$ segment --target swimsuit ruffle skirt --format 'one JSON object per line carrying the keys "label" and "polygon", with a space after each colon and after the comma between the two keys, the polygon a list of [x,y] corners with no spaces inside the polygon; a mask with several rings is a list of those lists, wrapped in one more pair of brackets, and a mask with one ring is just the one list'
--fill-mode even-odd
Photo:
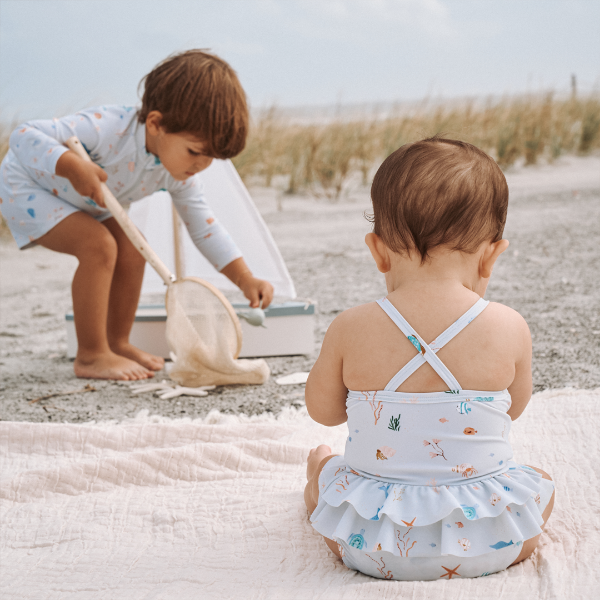
{"label": "swimsuit ruffle skirt", "polygon": [[[431,344],[426,344],[386,299],[378,301],[419,352],[381,391],[349,391],[347,399],[348,435],[344,456],[336,456],[325,465],[319,477],[319,502],[310,519],[318,533],[339,543],[345,565],[376,577],[408,580],[482,576],[504,569],[516,559],[524,541],[541,533],[542,513],[555,487],[532,468],[512,461],[512,451],[508,438],[512,419],[506,414],[512,404],[508,391],[490,392],[463,390],[435,353],[479,314],[489,304],[482,299]],[[393,391],[427,360],[450,387],[450,392],[408,394]]]}

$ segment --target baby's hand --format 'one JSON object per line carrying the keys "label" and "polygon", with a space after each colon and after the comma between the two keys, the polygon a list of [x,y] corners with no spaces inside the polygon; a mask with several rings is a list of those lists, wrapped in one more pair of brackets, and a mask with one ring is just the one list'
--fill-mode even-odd
{"label": "baby's hand", "polygon": [[272,285],[267,281],[258,279],[249,274],[241,278],[238,284],[239,287],[250,302],[250,307],[255,308],[261,306],[263,309],[268,307],[272,300],[274,291]]}
{"label": "baby's hand", "polygon": [[72,151],[68,151],[61,156],[58,161],[56,167],[56,174],[62,177],[68,178],[76,191],[82,196],[91,198],[95,203],[104,208],[105,206],[101,183],[107,181],[107,175],[102,168],[95,164],[85,161],[79,157]]}

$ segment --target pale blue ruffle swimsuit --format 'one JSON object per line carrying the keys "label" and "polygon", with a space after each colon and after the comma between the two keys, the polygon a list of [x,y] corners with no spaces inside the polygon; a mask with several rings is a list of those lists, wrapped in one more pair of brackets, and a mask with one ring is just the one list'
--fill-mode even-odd
{"label": "pale blue ruffle swimsuit", "polygon": [[[435,354],[484,310],[488,302],[481,299],[432,343],[427,345],[386,298],[377,302],[417,349],[418,354],[394,376],[384,390],[363,392],[349,390],[346,402],[349,432],[344,455],[335,457],[324,466],[319,479],[319,502],[310,519],[318,532],[340,545],[344,563],[350,568],[378,578],[405,580],[432,580],[443,578],[483,576],[505,569],[518,557],[524,541],[541,533],[542,513],[550,499],[555,485],[532,469],[512,461],[512,451],[508,438],[512,419],[507,414],[512,402],[508,390],[494,392],[463,390],[452,374]],[[448,386],[450,391],[431,393],[405,393],[393,391],[425,362],[429,363]]]}

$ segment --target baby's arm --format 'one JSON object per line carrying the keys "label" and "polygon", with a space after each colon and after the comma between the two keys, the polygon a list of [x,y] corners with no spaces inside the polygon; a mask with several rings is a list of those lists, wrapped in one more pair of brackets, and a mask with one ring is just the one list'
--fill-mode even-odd
{"label": "baby's arm", "polygon": [[326,333],[319,356],[311,371],[306,385],[305,396],[306,406],[310,416],[317,422],[327,426],[335,426],[347,421],[346,404],[347,389],[343,382],[343,320],[340,315],[331,324]]}
{"label": "baby's arm", "polygon": [[532,344],[530,331],[526,322],[518,313],[514,313],[516,320],[514,324],[515,332],[514,338],[516,345],[515,374],[514,380],[508,389],[511,396],[512,402],[511,407],[507,413],[513,421],[519,417],[526,407],[531,397],[532,391]]}

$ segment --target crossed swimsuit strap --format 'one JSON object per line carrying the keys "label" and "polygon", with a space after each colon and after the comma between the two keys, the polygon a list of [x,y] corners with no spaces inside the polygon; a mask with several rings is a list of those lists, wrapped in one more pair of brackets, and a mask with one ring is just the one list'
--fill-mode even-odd
{"label": "crossed swimsuit strap", "polygon": [[436,354],[440,349],[461,331],[485,309],[489,302],[480,298],[474,305],[438,337],[428,345],[424,341],[408,323],[386,297],[376,301],[417,350],[418,354],[401,369],[390,381],[384,389],[388,391],[394,391],[411,375],[427,361],[448,386],[451,391],[461,391],[461,387],[456,379]]}

